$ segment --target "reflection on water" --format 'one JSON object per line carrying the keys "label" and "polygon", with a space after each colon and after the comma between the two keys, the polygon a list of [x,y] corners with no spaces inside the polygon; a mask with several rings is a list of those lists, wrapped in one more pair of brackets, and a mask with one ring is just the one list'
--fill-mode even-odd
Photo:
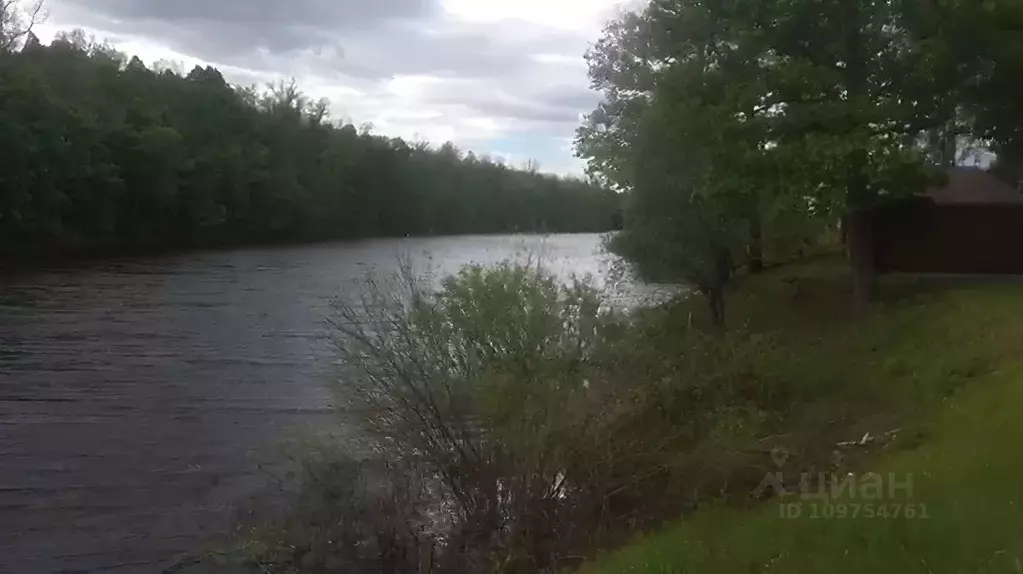
{"label": "reflection on water", "polygon": [[613,290],[617,301],[627,304],[658,292],[633,285],[606,285],[609,267],[596,235],[535,237],[472,237],[370,241],[295,247],[250,249],[111,261],[74,268],[60,268],[0,278],[0,548],[0,572],[87,571],[121,565],[117,572],[152,572],[228,524],[233,507],[263,482],[249,456],[279,438],[286,429],[324,415],[327,396],[322,383],[331,377],[332,351],[324,321],[333,297],[358,297],[363,274],[393,272],[401,255],[409,255],[417,271],[441,277],[470,262],[488,264],[514,257],[540,257],[547,269],[563,277],[589,274]]}

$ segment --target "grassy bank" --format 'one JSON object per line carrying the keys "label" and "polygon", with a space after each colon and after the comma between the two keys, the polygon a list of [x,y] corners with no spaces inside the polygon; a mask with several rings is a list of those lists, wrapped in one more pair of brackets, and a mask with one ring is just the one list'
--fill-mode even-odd
{"label": "grassy bank", "polygon": [[1011,279],[885,277],[877,301],[867,314],[853,311],[847,265],[841,257],[824,255],[741,279],[729,297],[729,331],[713,329],[700,296],[632,314],[616,312],[597,291],[513,264],[465,269],[436,292],[422,290],[410,275],[405,286],[380,284],[365,306],[338,308],[338,415],[358,442],[330,441],[324,455],[304,458],[301,480],[281,514],[244,530],[228,558],[257,572],[500,572],[505,574],[582,571],[586,574],[629,572],[1022,572],[1023,518],[1018,508],[1023,481],[1011,441],[1023,428],[1014,411],[1023,401],[1023,328],[1023,284]]}
{"label": "grassy bank", "polygon": [[[1020,511],[1023,467],[1013,442],[1023,434],[1023,384],[1023,285],[1010,280],[884,278],[880,287],[880,300],[868,317],[856,317],[850,307],[846,270],[839,259],[821,258],[742,281],[730,301],[732,382],[745,380],[762,415],[739,417],[751,428],[731,432],[730,439],[707,442],[719,460],[729,458],[733,477],[746,459],[750,464],[749,478],[718,497],[702,496],[687,517],[591,563],[582,570],[590,574],[628,572],[1023,572],[1023,515]],[[665,354],[673,345],[682,355],[690,325],[701,323],[700,309],[682,303],[650,321]],[[868,471],[876,471],[884,482],[881,493],[859,490],[823,501],[816,479],[822,475],[864,486]],[[780,499],[754,496],[750,487],[766,474],[780,475],[788,495]],[[805,472],[811,477],[809,490],[796,485]],[[776,408],[766,408],[772,393],[781,393]]]}

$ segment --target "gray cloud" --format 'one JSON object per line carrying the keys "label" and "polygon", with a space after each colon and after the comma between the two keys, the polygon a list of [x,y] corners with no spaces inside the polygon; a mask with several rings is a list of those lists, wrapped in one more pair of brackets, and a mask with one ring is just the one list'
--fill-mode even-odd
{"label": "gray cloud", "polygon": [[115,32],[131,32],[165,40],[175,49],[185,52],[202,52],[204,57],[235,59],[262,48],[279,54],[328,44],[346,33],[375,30],[396,22],[426,19],[440,12],[439,0],[164,0],[55,0],[56,9],[78,22]]}
{"label": "gray cloud", "polygon": [[[475,24],[446,17],[439,0],[48,0],[54,19],[62,25],[85,26],[118,38],[142,38],[188,56],[220,66],[235,82],[276,76],[297,77],[305,88],[325,94],[343,94],[336,107],[357,121],[370,121],[405,130],[399,118],[432,117],[437,119],[409,120],[416,129],[434,126],[438,133],[465,133],[468,139],[482,138],[488,121],[504,131],[527,132],[560,140],[570,137],[581,113],[591,110],[598,97],[588,90],[584,67],[578,62],[592,37],[587,32],[516,20]],[[389,80],[408,76],[434,78],[410,94],[394,93]]]}
{"label": "gray cloud", "polygon": [[458,26],[446,23],[411,25],[403,23],[389,23],[376,30],[347,35],[339,40],[344,57],[335,63],[338,71],[365,77],[384,77],[392,75],[415,74],[454,77],[501,77],[516,73],[532,63],[524,55],[536,50],[559,50],[565,47],[564,37],[557,35],[543,35],[536,25],[520,24],[513,27],[492,25]]}
{"label": "gray cloud", "polygon": [[441,84],[423,94],[422,101],[427,104],[460,106],[466,109],[483,111],[487,116],[508,121],[522,120],[540,124],[569,124],[573,127],[578,124],[580,111],[587,111],[596,105],[597,95],[583,88],[572,86],[539,89],[518,85],[513,80],[489,83],[482,82]]}
{"label": "gray cloud", "polygon": [[436,13],[440,8],[437,0],[390,0],[386,1],[348,0],[250,0],[240,1],[220,0],[62,0],[67,3],[74,3],[117,19],[152,19],[186,24],[201,21],[236,23],[269,28],[299,24],[336,28],[353,28],[384,20],[423,18]]}
{"label": "gray cloud", "polygon": [[173,26],[208,27],[214,32],[216,26],[243,27],[250,31],[250,37],[267,37],[295,29],[339,31],[372,27],[387,21],[424,19],[438,13],[440,9],[439,0],[390,0],[386,1],[348,0],[52,0],[58,7],[83,17],[99,18],[128,25],[150,22]]}
{"label": "gray cloud", "polygon": [[541,100],[554,107],[571,110],[584,110],[588,112],[595,108],[601,97],[599,94],[589,89],[586,84],[570,86],[563,86],[557,89],[552,89],[544,91],[540,96]]}
{"label": "gray cloud", "polygon": [[438,0],[53,0],[66,19],[114,33],[140,35],[161,40],[175,50],[220,63],[243,67],[259,67],[267,52],[277,57],[292,55],[305,58],[326,53],[336,55],[332,60],[321,60],[316,63],[336,73],[368,79],[410,74],[482,77],[507,76],[530,64],[523,54],[546,51],[582,54],[586,42],[565,33],[555,33],[530,23],[461,25],[441,20]]}

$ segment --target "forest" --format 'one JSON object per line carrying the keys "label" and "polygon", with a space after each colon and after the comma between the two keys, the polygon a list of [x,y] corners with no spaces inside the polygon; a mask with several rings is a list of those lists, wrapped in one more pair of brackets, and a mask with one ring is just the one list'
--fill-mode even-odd
{"label": "forest", "polygon": [[369,128],[329,120],[329,102],[305,96],[293,80],[258,88],[233,86],[214,67],[196,67],[185,75],[168,66],[157,70],[77,31],[58,35],[47,47],[31,34],[0,45],[0,97],[0,243],[5,251],[120,249],[124,247],[161,247],[415,235],[529,232],[589,232],[610,230],[620,218],[618,195],[577,178],[540,173],[534,168],[513,169],[499,160],[462,152],[450,142],[439,146],[373,134]]}

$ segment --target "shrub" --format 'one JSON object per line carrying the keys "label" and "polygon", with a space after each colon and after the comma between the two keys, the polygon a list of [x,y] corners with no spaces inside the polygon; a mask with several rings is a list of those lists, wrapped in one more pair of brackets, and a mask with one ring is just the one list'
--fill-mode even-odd
{"label": "shrub", "polygon": [[420,572],[441,573],[561,571],[648,528],[713,499],[747,500],[766,472],[775,469],[769,455],[777,437],[787,434],[788,418],[811,404],[804,384],[812,375],[797,376],[805,362],[791,355],[777,335],[740,330],[714,335],[693,326],[690,305],[680,304],[625,316],[605,305],[601,294],[584,280],[565,284],[536,266],[505,263],[494,268],[468,267],[433,290],[406,268],[399,277],[369,280],[363,300],[338,304],[334,321],[341,373],[335,388],[343,423],[360,439],[346,442],[342,450],[306,460],[305,481],[284,528],[268,529],[270,542],[249,546],[272,572]]}
{"label": "shrub", "polygon": [[339,306],[338,341],[345,375],[337,391],[347,399],[348,420],[358,421],[379,452],[429,470],[442,485],[452,527],[444,537],[448,559],[470,569],[535,570],[554,566],[580,526],[572,518],[592,489],[594,461],[588,444],[604,412],[593,409],[603,361],[625,328],[619,316],[602,304],[599,293],[583,280],[566,286],[540,268],[506,263],[493,268],[469,267],[444,281],[439,291],[428,293],[407,271],[399,284],[375,284],[361,305]]}
{"label": "shrub", "polygon": [[320,442],[302,452],[297,484],[290,484],[285,496],[267,497],[269,508],[260,509],[261,522],[249,524],[237,534],[228,554],[216,553],[201,561],[263,574],[330,574],[340,572],[352,573],[395,574],[442,572],[436,559],[439,546],[435,481],[415,467],[398,461],[353,456],[347,445]]}

